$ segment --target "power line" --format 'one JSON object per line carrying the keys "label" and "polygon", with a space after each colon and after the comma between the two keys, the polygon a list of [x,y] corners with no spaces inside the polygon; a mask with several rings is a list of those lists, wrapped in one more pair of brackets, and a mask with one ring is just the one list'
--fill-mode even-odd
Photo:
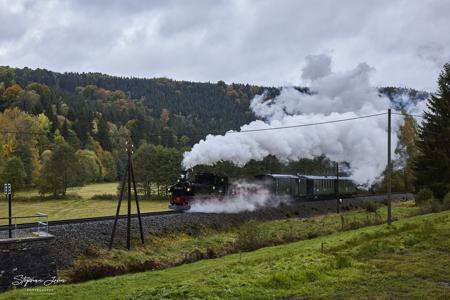
{"label": "power line", "polygon": [[356,117],[350,118],[342,119],[327,121],[312,123],[303,124],[287,126],[274,127],[257,129],[253,129],[237,131],[229,131],[226,133],[239,133],[254,132],[261,131],[276,130],[294,128],[304,127],[311,126],[327,124],[334,123],[349,121],[361,119],[374,117],[388,114],[386,113],[378,113],[380,114],[375,114]]}

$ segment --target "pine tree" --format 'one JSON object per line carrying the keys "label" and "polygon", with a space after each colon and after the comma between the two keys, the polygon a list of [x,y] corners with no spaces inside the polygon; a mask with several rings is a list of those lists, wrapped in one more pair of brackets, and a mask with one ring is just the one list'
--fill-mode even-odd
{"label": "pine tree", "polygon": [[450,61],[444,67],[438,78],[438,90],[436,94],[431,96],[428,103],[428,110],[424,115],[424,120],[419,129],[419,138],[418,142],[419,154],[416,160],[415,169],[417,181],[416,182],[419,188],[427,187],[431,189],[436,197],[441,198],[450,190]]}

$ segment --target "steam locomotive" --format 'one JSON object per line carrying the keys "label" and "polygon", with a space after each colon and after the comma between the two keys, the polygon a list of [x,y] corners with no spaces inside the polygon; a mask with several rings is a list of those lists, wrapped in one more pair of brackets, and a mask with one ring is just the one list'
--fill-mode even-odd
{"label": "steam locomotive", "polygon": [[228,194],[229,183],[228,182],[228,177],[224,175],[203,172],[195,174],[194,179],[190,182],[187,177],[187,173],[182,173],[180,177],[175,184],[170,187],[168,191],[172,193],[170,201],[169,208],[175,210],[186,210],[190,209],[190,204],[194,198],[197,200],[203,200],[212,198],[217,199],[223,199],[224,196]]}
{"label": "steam locomotive", "polygon": [[[264,174],[256,176],[252,182],[256,183],[260,187],[266,189],[274,196],[288,196],[298,201],[302,201],[320,199],[329,199],[337,197],[343,198],[350,197],[356,193],[357,188],[353,181],[348,177],[324,176],[320,176],[299,174],[295,175],[285,174]],[[217,199],[222,200],[228,195],[232,195],[235,191],[229,181],[228,177],[224,175],[203,172],[205,173],[197,173],[192,180],[188,180],[186,173],[183,173],[174,185],[169,188],[171,196],[169,208],[175,210],[186,210],[190,209],[190,205],[194,199],[206,201],[210,199]]]}

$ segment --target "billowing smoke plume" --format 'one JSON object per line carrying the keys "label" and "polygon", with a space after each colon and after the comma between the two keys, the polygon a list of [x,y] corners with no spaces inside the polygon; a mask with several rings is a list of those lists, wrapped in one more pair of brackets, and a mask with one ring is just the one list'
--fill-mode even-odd
{"label": "billowing smoke plume", "polygon": [[239,181],[232,184],[230,188],[233,192],[221,199],[214,198],[212,199],[194,199],[191,204],[191,208],[189,212],[220,213],[235,213],[245,211],[253,211],[265,207],[277,207],[282,203],[287,204],[291,199],[287,197],[276,197],[272,195],[269,190],[255,183],[250,183],[243,181]]}
{"label": "billowing smoke plume", "polygon": [[[183,167],[190,168],[200,164],[212,165],[220,161],[230,161],[241,167],[251,160],[261,160],[270,154],[285,162],[306,158],[311,158],[324,154],[332,160],[349,162],[351,166],[352,176],[356,182],[366,185],[373,183],[385,168],[387,159],[387,114],[375,117],[359,119],[352,121],[286,129],[248,132],[244,133],[232,132],[217,136],[209,135],[194,146],[191,151],[184,154]],[[250,107],[259,119],[241,127],[243,131],[247,130],[264,129],[330,121],[349,118],[354,118],[367,115],[385,113],[390,106],[390,100],[379,93],[377,89],[370,84],[370,74],[373,69],[363,62],[351,70],[343,72],[331,72],[331,58],[325,55],[307,57],[302,77],[309,82],[310,93],[303,93],[292,87],[284,87],[278,97],[266,101],[267,95],[258,95],[252,101]],[[396,132],[402,123],[402,117],[393,116],[392,152],[397,146]]]}

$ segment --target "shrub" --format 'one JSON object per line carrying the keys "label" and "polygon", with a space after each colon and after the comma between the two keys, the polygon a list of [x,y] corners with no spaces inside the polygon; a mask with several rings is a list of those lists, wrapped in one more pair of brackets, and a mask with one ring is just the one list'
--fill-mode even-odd
{"label": "shrub", "polygon": [[450,190],[444,197],[442,202],[443,208],[444,209],[450,209]]}
{"label": "shrub", "polygon": [[213,258],[217,258],[218,256],[216,252],[215,253],[214,249],[210,248],[207,248],[206,255],[206,257],[211,259]]}
{"label": "shrub", "polygon": [[439,212],[445,209],[440,201],[435,199],[432,199],[430,202],[430,207],[432,212]]}
{"label": "shrub", "polygon": [[145,271],[158,269],[162,268],[162,264],[157,261],[153,260],[148,260],[141,262],[137,262],[131,263],[127,265],[111,265],[111,264],[93,261],[82,261],[75,263],[73,270],[70,277],[72,282],[82,282],[92,280],[129,273],[141,272]]}
{"label": "shrub", "polygon": [[56,197],[53,195],[46,195],[26,196],[14,196],[14,201],[22,201],[24,202],[28,201],[32,202],[37,201],[56,200],[68,199],[75,200],[83,199],[80,195],[76,194],[67,194],[65,195],[60,195]]}
{"label": "shrub", "polygon": [[185,253],[182,261],[184,262],[182,263],[189,263],[198,261],[203,259],[207,256],[198,249],[194,249],[194,250],[188,253]]}
{"label": "shrub", "polygon": [[361,204],[362,208],[364,208],[367,212],[371,213],[375,213],[378,209],[379,208],[379,204],[375,202],[371,201],[369,201]]}
{"label": "shrub", "polygon": [[421,205],[425,204],[433,199],[433,192],[428,188],[422,188],[418,193],[415,198],[415,201],[416,205]]}
{"label": "shrub", "polygon": [[147,260],[143,262],[134,263],[129,265],[128,267],[128,271],[131,272],[140,272],[157,269],[161,268],[161,264],[158,262],[154,260]]}
{"label": "shrub", "polygon": [[239,228],[236,241],[236,245],[239,250],[248,251],[255,250],[264,246],[268,244],[268,240],[263,236],[263,233],[257,222],[253,220],[245,223]]}
{"label": "shrub", "polygon": [[118,198],[118,196],[113,194],[94,194],[91,198],[91,200],[114,200]]}
{"label": "shrub", "polygon": [[313,239],[319,236],[319,233],[314,231],[310,232],[309,232],[306,234],[306,238],[309,239]]}
{"label": "shrub", "polygon": [[281,238],[283,242],[289,242],[294,241],[298,239],[297,235],[296,235],[294,230],[292,224],[290,224],[287,229],[288,230],[284,231]]}
{"label": "shrub", "polygon": [[126,273],[125,267],[121,266],[113,266],[113,265],[97,263],[81,262],[82,263],[75,264],[71,278],[73,282],[80,282],[102,278],[104,277],[120,275]]}
{"label": "shrub", "polygon": [[84,255],[88,256],[89,257],[99,257],[101,255],[101,251],[94,245],[88,245],[84,250]]}

